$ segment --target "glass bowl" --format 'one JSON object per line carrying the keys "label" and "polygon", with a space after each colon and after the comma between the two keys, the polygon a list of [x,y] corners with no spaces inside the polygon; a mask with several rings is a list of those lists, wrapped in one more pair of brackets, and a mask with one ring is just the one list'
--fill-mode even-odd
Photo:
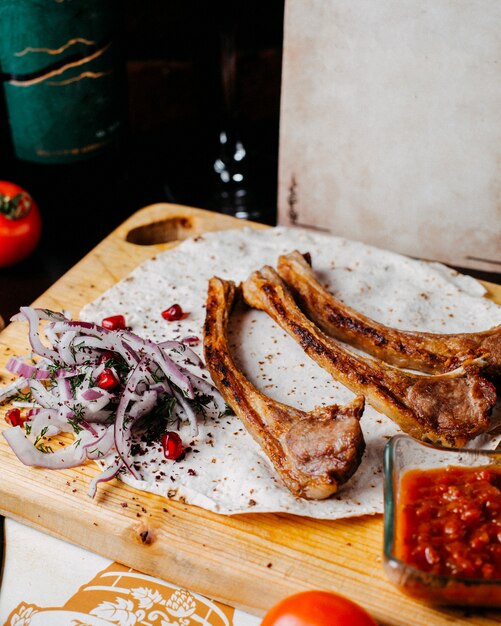
{"label": "glass bowl", "polygon": [[490,466],[501,466],[501,452],[483,450],[438,448],[434,446],[422,443],[406,435],[396,435],[387,443],[385,450],[385,473],[384,560],[385,571],[390,580],[406,594],[432,604],[442,604],[468,606],[501,607],[501,579],[479,579],[429,573],[405,562],[396,556],[396,549],[399,538],[398,511],[401,480],[406,471],[414,469],[436,469],[451,466],[467,467]]}

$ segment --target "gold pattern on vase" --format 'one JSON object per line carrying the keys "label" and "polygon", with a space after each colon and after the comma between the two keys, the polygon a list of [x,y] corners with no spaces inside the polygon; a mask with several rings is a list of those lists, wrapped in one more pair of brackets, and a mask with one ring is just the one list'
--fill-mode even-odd
{"label": "gold pattern on vase", "polygon": [[58,55],[60,54],[72,46],[78,44],[90,45],[94,45],[95,41],[88,40],[82,37],[78,37],[69,40],[63,45],[56,49],[27,47],[21,51],[14,53],[16,57],[21,57],[29,53],[45,53],[51,55]]}
{"label": "gold pattern on vase", "polygon": [[[62,67],[38,76],[29,80],[20,80],[13,78],[8,81],[8,84],[19,87],[28,87],[45,81],[49,78],[59,75],[74,67],[77,67],[88,63],[102,56],[109,48],[111,44],[106,44],[105,46],[85,57],[66,64]],[[50,85],[61,85],[62,83],[51,81]]]}

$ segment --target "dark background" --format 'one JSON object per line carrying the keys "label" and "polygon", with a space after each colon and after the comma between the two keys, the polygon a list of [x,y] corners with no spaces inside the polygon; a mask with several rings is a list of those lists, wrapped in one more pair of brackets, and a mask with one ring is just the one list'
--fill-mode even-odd
{"label": "dark background", "polygon": [[[255,219],[273,225],[276,218],[279,123],[284,0],[228,0],[168,2],[164,0],[128,0],[123,3],[122,41],[125,91],[125,131],[122,141],[113,152],[73,167],[33,166],[5,156],[6,129],[1,127],[2,103],[0,98],[0,178],[18,183],[32,194],[40,206],[44,224],[42,240],[34,254],[20,264],[0,270],[0,315],[6,320],[23,305],[29,304],[119,224],[141,207],[160,201],[172,202],[213,210],[226,210],[219,195],[220,187],[212,165],[220,153],[219,134],[228,121],[224,111],[221,72],[221,47],[224,33],[235,31],[236,79],[234,110],[237,114],[233,120],[247,151],[246,186],[249,204],[259,213]],[[500,274],[464,270],[474,276],[500,283]]]}
{"label": "dark background", "polygon": [[207,1],[166,2],[162,0],[127,0],[123,5],[123,49],[127,95],[126,131],[120,145],[111,153],[77,166],[34,166],[8,158],[1,162],[0,179],[11,180],[26,188],[39,204],[44,224],[42,240],[34,255],[16,266],[0,269],[0,314],[7,321],[20,305],[29,304],[119,224],[139,208],[155,202],[167,201],[213,210],[221,210],[217,179],[212,166],[219,153],[218,136],[225,121],[221,81],[221,45],[223,34],[234,30],[237,71],[234,109],[238,112],[236,125],[247,152],[247,186],[253,206],[258,209],[258,221],[275,224],[278,157],[278,137],[284,0]]}

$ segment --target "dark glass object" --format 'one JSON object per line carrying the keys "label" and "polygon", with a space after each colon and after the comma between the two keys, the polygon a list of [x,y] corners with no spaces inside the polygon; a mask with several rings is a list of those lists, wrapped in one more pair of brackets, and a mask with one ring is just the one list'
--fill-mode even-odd
{"label": "dark glass object", "polygon": [[221,89],[219,119],[219,131],[216,156],[212,164],[215,181],[211,204],[214,210],[243,219],[262,221],[265,216],[264,207],[259,205],[259,200],[255,191],[257,182],[253,179],[252,160],[242,137],[238,103],[238,57],[237,38],[239,27],[239,20],[238,16],[239,4],[234,2],[221,0],[218,4],[219,12],[219,77]]}

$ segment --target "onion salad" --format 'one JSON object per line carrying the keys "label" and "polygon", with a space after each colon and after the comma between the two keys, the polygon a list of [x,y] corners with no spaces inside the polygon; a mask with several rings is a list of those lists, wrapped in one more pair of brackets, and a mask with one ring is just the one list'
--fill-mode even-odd
{"label": "onion salad", "polygon": [[[11,321],[28,321],[32,354],[28,358],[11,357],[6,365],[7,369],[19,377],[0,391],[0,402],[11,400],[12,406],[22,408],[24,425],[16,425],[3,431],[3,435],[19,460],[26,465],[52,469],[69,468],[82,465],[89,460],[106,460],[105,470],[91,481],[88,494],[94,498],[99,483],[108,481],[120,473],[127,472],[141,481],[141,464],[134,461],[134,438],[157,444],[184,421],[189,421],[192,438],[198,434],[197,420],[205,415],[205,409],[211,406],[223,414],[227,408],[218,391],[207,379],[202,360],[189,346],[198,343],[198,338],[191,336],[179,341],[165,341],[158,343],[140,337],[126,328],[107,329],[102,325],[71,319],[65,314],[45,309],[22,307]],[[72,444],[54,452],[47,444],[47,439],[60,433],[71,433],[74,438]]]}

